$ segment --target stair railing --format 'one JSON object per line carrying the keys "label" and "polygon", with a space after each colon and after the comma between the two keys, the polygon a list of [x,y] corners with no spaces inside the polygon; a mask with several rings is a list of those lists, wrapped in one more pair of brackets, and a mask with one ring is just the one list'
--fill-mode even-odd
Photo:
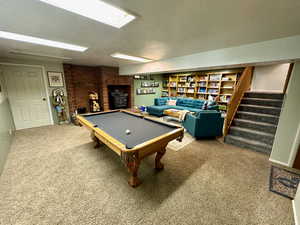
{"label": "stair railing", "polygon": [[251,83],[253,71],[254,67],[250,66],[245,68],[234,90],[229,103],[227,107],[227,111],[224,126],[224,136],[226,136],[237,111],[245,92],[249,90]]}

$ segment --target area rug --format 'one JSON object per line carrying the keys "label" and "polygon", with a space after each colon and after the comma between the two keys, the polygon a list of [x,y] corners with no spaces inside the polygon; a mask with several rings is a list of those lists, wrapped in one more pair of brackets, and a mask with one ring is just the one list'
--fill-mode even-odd
{"label": "area rug", "polygon": [[298,185],[300,181],[300,174],[295,173],[282,168],[280,168],[275,166],[271,166],[270,181],[270,191],[278,194],[287,198],[292,199],[295,197]]}
{"label": "area rug", "polygon": [[[167,146],[167,150],[168,149],[175,151],[179,151],[180,150],[191,143],[195,140],[195,138],[185,131],[184,133],[184,137],[181,142],[180,142],[176,140],[171,141]],[[157,117],[148,115],[148,117],[149,117],[155,120],[163,122],[168,122],[166,123],[182,126],[182,125],[179,121],[173,120],[169,120],[167,121],[163,118],[165,117]]]}
{"label": "area rug", "polygon": [[170,149],[174,151],[178,151],[182,149],[184,147],[192,143],[195,139],[195,138],[191,136],[191,135],[186,132],[184,133],[184,137],[181,142],[180,142],[176,140],[171,141],[167,146],[167,149]]}

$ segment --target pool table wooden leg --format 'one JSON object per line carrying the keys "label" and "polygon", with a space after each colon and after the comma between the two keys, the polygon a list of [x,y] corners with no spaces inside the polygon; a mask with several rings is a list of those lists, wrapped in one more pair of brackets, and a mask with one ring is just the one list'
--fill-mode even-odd
{"label": "pool table wooden leg", "polygon": [[164,155],[166,152],[166,146],[164,146],[161,150],[157,152],[155,159],[155,169],[158,170],[163,170],[164,168],[164,166],[162,162],[161,164],[161,159]]}
{"label": "pool table wooden leg", "polygon": [[142,183],[141,182],[138,177],[138,171],[140,163],[140,159],[137,158],[132,161],[133,162],[128,163],[127,168],[128,166],[128,170],[130,173],[131,174],[129,179],[128,181],[129,185],[133,187],[137,187],[137,186]]}
{"label": "pool table wooden leg", "polygon": [[102,143],[100,141],[95,135],[93,131],[92,131],[90,135],[91,138],[94,142],[95,143],[94,148],[99,148],[100,147]]}

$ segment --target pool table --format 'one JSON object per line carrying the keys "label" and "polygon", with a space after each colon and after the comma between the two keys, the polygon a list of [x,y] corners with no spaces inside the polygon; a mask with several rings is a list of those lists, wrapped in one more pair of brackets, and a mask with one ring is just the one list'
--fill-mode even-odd
{"label": "pool table", "polygon": [[113,151],[118,154],[130,173],[130,177],[128,182],[130,186],[137,187],[141,182],[138,177],[138,170],[142,159],[152,154],[156,153],[155,162],[155,169],[162,170],[163,166],[161,159],[164,155],[166,151],[166,147],[169,142],[175,139],[181,141],[184,134],[184,130],[182,127],[162,122],[156,120],[140,114],[125,110],[113,110],[97,113],[77,115],[77,118],[80,125],[84,126],[90,130],[92,140],[96,143],[95,147],[99,147],[101,144],[105,144]]}

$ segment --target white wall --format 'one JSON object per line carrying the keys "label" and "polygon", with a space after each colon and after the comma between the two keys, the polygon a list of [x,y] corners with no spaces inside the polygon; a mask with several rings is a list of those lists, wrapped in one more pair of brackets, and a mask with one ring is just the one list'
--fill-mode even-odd
{"label": "white wall", "polygon": [[9,152],[13,137],[13,133],[10,133],[15,130],[12,115],[10,109],[9,103],[7,98],[7,94],[4,85],[3,87],[4,82],[4,78],[1,71],[1,65],[0,67],[0,84],[2,88],[2,90],[0,93],[0,174],[1,174],[4,167],[7,156]]}
{"label": "white wall", "polygon": [[289,60],[300,59],[300,35],[295,36],[250,44],[241,46],[210,51],[179,57],[178,57],[141,64],[133,64],[120,66],[120,75],[127,75],[157,73],[170,72],[188,70],[201,70],[219,67],[219,68],[230,67],[239,67],[242,65],[257,65],[258,63],[271,62],[279,62],[277,63],[289,62]]}
{"label": "white wall", "polygon": [[284,87],[285,82],[289,67],[290,63],[284,63],[286,64],[281,64],[262,66],[256,66],[254,70],[253,77],[251,85],[251,91],[256,91],[261,92],[265,91],[270,92],[282,92]]}
{"label": "white wall", "polygon": [[300,186],[299,184],[296,196],[294,200],[293,199],[293,204],[295,219],[295,225],[300,225]]}
{"label": "white wall", "polygon": [[287,166],[292,166],[297,152],[300,140],[300,62],[296,62],[294,67],[287,90],[284,101],[275,137],[271,155],[270,157],[270,161],[277,162]]}
{"label": "white wall", "polygon": [[[45,72],[49,71],[62,72],[64,77],[64,74],[62,62],[48,61],[44,61],[25,59],[10,59],[0,58],[0,63],[6,63],[19,64],[30,65],[43,66],[45,70]],[[46,87],[49,95],[49,97],[51,97],[53,89],[57,89],[49,87],[48,80],[46,81],[47,85]],[[51,106],[53,118],[54,122],[57,123],[58,119],[55,112],[54,107]],[[63,89],[67,97],[66,85],[64,85]],[[67,108],[66,111],[69,119],[68,111],[69,113],[68,106],[67,104]]]}

